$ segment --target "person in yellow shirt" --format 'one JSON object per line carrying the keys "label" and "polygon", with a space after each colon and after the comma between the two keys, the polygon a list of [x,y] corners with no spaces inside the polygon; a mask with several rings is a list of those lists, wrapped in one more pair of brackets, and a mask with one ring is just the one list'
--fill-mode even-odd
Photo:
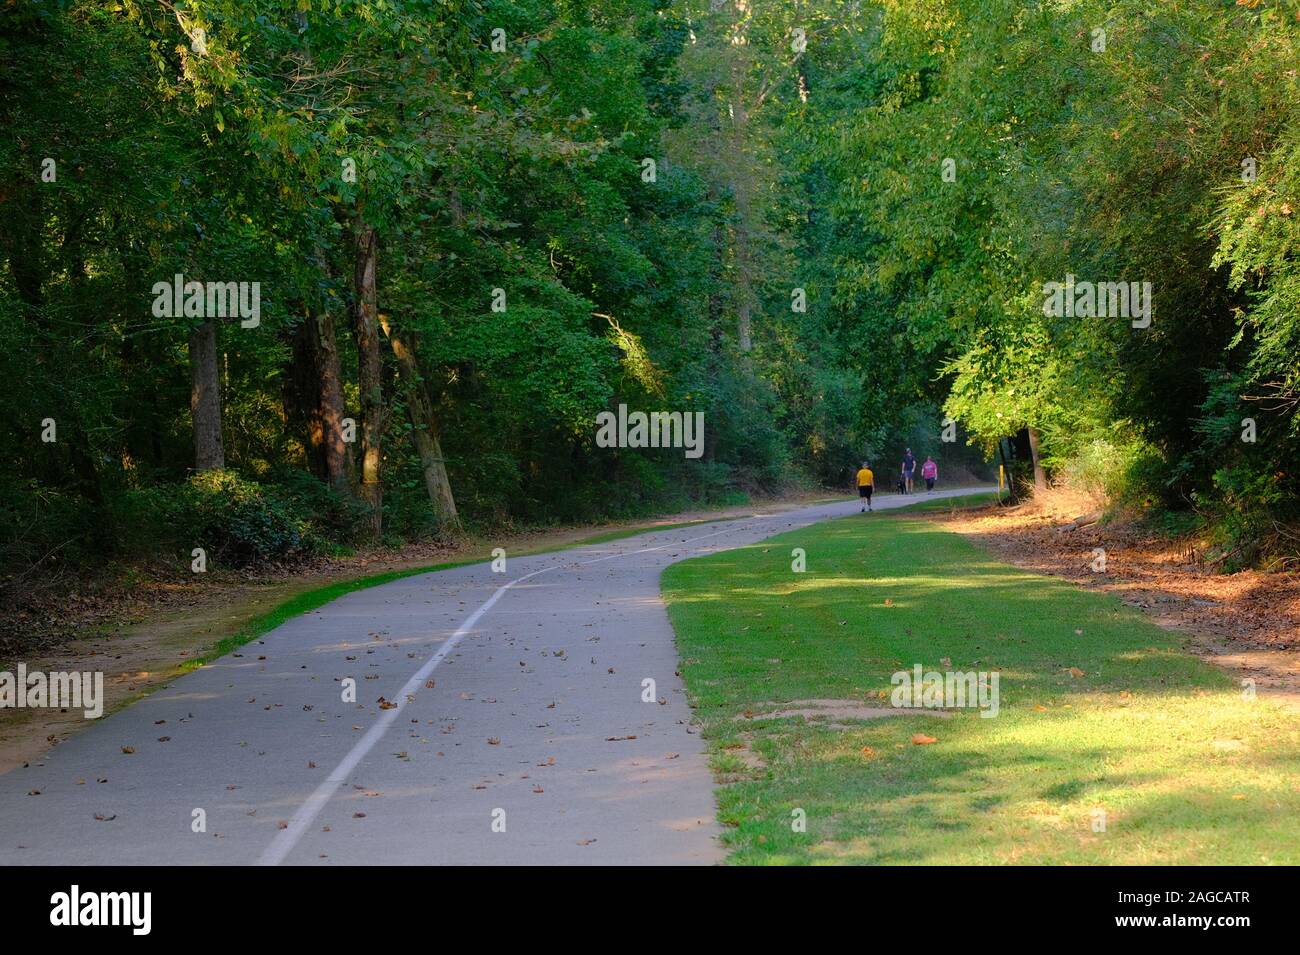
{"label": "person in yellow shirt", "polygon": [[867,461],[863,461],[861,469],[857,473],[857,484],[860,497],[863,501],[862,512],[871,511],[871,499],[874,486],[874,475]]}

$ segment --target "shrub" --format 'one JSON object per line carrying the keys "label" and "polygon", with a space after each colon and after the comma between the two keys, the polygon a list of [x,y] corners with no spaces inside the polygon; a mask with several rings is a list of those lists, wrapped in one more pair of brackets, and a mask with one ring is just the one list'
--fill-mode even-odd
{"label": "shrub", "polygon": [[185,484],[157,486],[128,492],[119,505],[119,521],[124,530],[124,546],[137,553],[147,553],[160,543],[187,554],[194,547],[203,547],[210,559],[240,568],[262,562],[292,559],[312,550],[320,543],[304,510],[295,509],[294,502],[277,497],[273,490],[230,471],[197,472]]}
{"label": "shrub", "polygon": [[1060,468],[1065,485],[1115,504],[1133,504],[1143,506],[1169,502],[1171,491],[1169,480],[1171,472],[1161,452],[1139,438],[1098,437],[1082,445],[1077,453]]}

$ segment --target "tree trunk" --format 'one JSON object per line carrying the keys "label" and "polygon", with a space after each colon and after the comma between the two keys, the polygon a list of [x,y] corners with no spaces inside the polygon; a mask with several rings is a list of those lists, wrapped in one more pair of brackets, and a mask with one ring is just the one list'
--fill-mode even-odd
{"label": "tree trunk", "polygon": [[378,340],[376,274],[377,238],[374,228],[359,217],[355,223],[354,330],[358,352],[358,380],[362,415],[361,442],[362,462],[361,495],[371,508],[371,529],[377,537],[382,531],[381,443],[383,428],[382,362]]}
{"label": "tree trunk", "polygon": [[[719,377],[723,374],[724,305],[719,289],[724,281],[725,269],[724,253],[725,237],[722,226],[715,223],[713,230],[713,263],[710,273],[710,290],[707,301],[708,341],[708,368],[711,375]],[[718,427],[721,407],[717,404],[712,404],[707,409],[711,425],[705,431],[704,463],[712,464],[716,461]],[[717,190],[711,186],[709,192],[710,205],[717,202]]]}
{"label": "tree trunk", "polygon": [[998,445],[999,454],[1004,474],[1006,478],[1009,495],[1008,498],[1008,503],[1013,504],[1017,503],[1017,499],[1014,480],[1004,448],[1003,439],[999,438]]}
{"label": "tree trunk", "polygon": [[320,418],[318,355],[314,318],[309,305],[302,305],[306,316],[293,331],[290,341],[290,365],[284,379],[283,398],[286,420],[292,431],[305,435],[305,454],[307,466],[311,473],[322,480],[326,479],[323,442],[323,431]]}
{"label": "tree trunk", "polygon": [[1032,461],[1036,493],[1045,492],[1047,487],[1045,473],[1040,463],[1039,452],[1039,431],[1035,428],[1031,427],[1027,429]]}
{"label": "tree trunk", "polygon": [[346,491],[348,478],[346,447],[343,437],[343,404],[340,361],[333,313],[325,305],[314,319],[319,390],[319,414],[326,479],[331,486],[340,491]]}
{"label": "tree trunk", "polygon": [[192,384],[191,403],[196,471],[224,468],[224,452],[222,438],[222,417],[215,323],[209,319],[190,332],[189,351]]}
{"label": "tree trunk", "polygon": [[737,42],[731,48],[731,76],[733,88],[730,106],[733,160],[728,164],[731,189],[736,211],[733,242],[735,274],[734,281],[737,310],[737,339],[740,352],[747,353],[752,349],[752,312],[755,302],[752,284],[750,253],[750,230],[752,223],[752,191],[756,180],[750,159],[751,147],[749,140],[749,109],[745,97],[746,75],[751,65],[751,59],[747,52],[747,29],[751,12],[746,3],[736,3],[737,19],[732,31]]}
{"label": "tree trunk", "polygon": [[395,331],[386,316],[380,315],[379,320],[396,357],[412,428],[413,442],[421,461],[427,491],[442,527],[459,529],[460,523],[440,444],[436,416],[424,384],[417,357],[411,344]]}

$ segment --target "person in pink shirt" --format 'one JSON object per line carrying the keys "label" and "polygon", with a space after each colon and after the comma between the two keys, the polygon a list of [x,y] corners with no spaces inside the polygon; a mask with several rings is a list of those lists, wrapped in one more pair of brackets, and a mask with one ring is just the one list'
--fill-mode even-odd
{"label": "person in pink shirt", "polygon": [[934,485],[937,478],[937,466],[931,457],[928,456],[922,467],[922,476],[926,483],[927,491],[933,491]]}

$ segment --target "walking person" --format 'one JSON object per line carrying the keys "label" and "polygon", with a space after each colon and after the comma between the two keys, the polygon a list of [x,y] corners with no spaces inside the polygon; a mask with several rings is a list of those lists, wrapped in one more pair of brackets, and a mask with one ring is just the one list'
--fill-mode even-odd
{"label": "walking person", "polygon": [[928,493],[932,492],[937,478],[937,465],[929,455],[923,465],[921,474],[926,483]]}
{"label": "walking person", "polygon": [[871,511],[871,499],[874,486],[874,475],[867,461],[863,461],[861,467],[857,473],[857,484],[860,497],[863,503],[861,512]]}
{"label": "walking person", "polygon": [[902,472],[906,487],[905,493],[911,494],[913,490],[913,480],[916,464],[916,460],[910,448],[907,448],[902,462]]}

